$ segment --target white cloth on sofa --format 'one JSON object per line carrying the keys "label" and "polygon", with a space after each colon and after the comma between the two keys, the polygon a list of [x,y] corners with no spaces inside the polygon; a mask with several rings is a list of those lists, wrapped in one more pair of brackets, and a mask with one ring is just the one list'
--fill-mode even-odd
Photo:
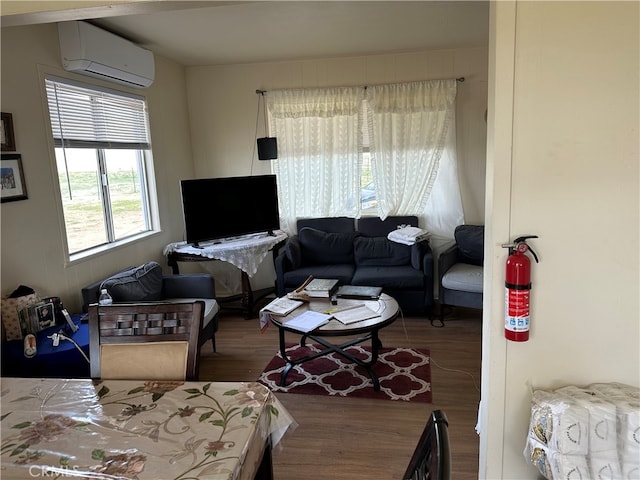
{"label": "white cloth on sofa", "polygon": [[429,232],[419,228],[410,226],[404,226],[406,227],[399,228],[390,232],[387,237],[389,240],[407,245],[412,245],[416,243],[425,239],[429,238],[430,234]]}

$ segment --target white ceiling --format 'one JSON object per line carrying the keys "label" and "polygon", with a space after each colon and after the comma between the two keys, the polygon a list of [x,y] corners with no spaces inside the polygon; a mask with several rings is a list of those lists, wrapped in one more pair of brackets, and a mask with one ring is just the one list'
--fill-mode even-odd
{"label": "white ceiling", "polygon": [[[282,1],[278,2],[264,1],[251,2],[237,1],[189,1],[119,2],[47,2],[45,10],[36,11],[38,2],[19,2],[3,1],[2,26],[44,23],[75,19],[87,19],[183,65],[209,65],[276,61],[417,51],[421,50],[484,46],[488,44],[489,1],[394,1]],[[15,10],[15,14],[6,13],[11,5],[21,8],[30,3],[34,6],[29,12]]]}

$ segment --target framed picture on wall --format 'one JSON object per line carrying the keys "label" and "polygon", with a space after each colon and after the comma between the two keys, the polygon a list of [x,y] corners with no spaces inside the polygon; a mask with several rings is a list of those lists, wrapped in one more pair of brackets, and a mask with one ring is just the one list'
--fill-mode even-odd
{"label": "framed picture on wall", "polygon": [[12,114],[10,113],[1,112],[0,117],[0,142],[2,151],[15,151],[15,140],[13,127]]}
{"label": "framed picture on wall", "polygon": [[0,157],[0,201],[5,202],[23,200],[28,198],[26,189],[26,185],[22,167],[21,154],[6,154],[2,153]]}

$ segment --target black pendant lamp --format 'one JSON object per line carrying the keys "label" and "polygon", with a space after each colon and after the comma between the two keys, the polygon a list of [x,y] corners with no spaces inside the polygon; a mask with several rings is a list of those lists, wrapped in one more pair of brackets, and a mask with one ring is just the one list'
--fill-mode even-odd
{"label": "black pendant lamp", "polygon": [[[277,151],[277,137],[264,137],[262,138],[257,138],[258,160],[270,160],[278,158]],[[267,130],[267,126],[266,107],[264,99],[265,90],[256,90],[256,93],[260,95],[258,105],[258,114],[259,116],[260,103],[260,99],[262,99],[263,116],[265,134]]]}

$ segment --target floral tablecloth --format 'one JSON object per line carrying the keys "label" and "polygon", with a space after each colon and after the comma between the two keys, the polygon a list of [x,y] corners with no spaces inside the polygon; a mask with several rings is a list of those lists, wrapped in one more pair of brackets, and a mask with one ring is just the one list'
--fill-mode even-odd
{"label": "floral tablecloth", "polygon": [[248,274],[249,276],[253,276],[257,271],[258,267],[273,247],[287,238],[287,234],[282,231],[275,231],[273,236],[264,234],[249,236],[216,242],[203,243],[197,248],[185,242],[175,242],[168,245],[163,249],[163,255],[167,256],[172,252],[200,256],[211,259],[221,260],[232,264]]}
{"label": "floral tablecloth", "polygon": [[0,382],[1,408],[1,440],[0,477],[10,479],[34,478],[133,479],[253,479],[269,439],[275,446],[288,429],[295,428],[296,423],[270,390],[258,383],[133,381],[62,379],[2,378]]}

